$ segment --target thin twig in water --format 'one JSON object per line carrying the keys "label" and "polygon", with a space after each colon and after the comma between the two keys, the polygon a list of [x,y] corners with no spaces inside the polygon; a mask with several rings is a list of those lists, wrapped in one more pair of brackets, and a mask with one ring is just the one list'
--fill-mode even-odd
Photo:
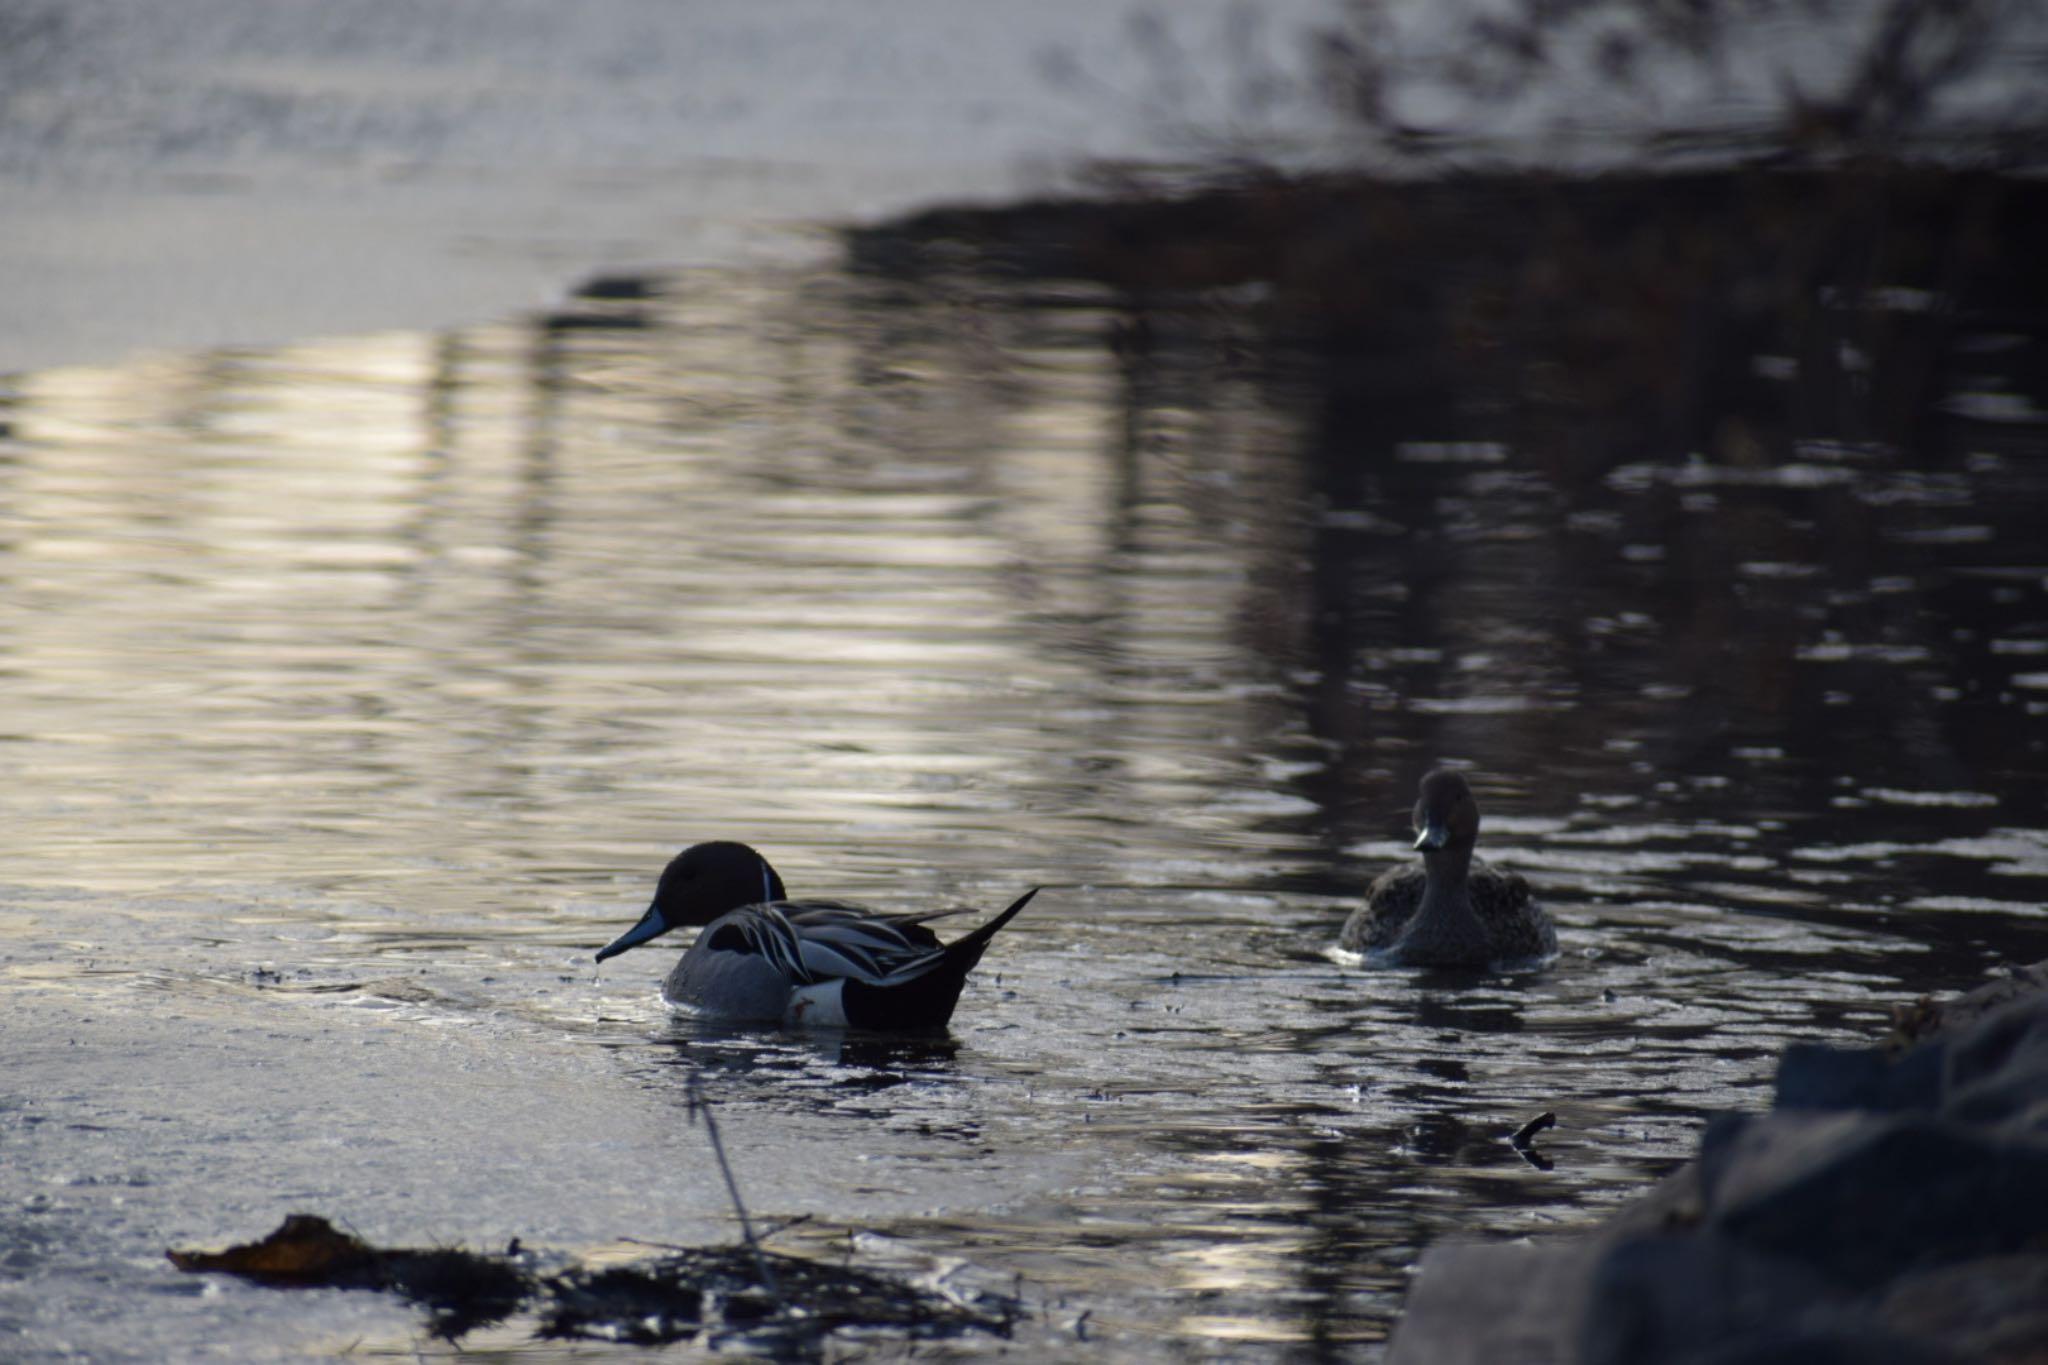
{"label": "thin twig in water", "polygon": [[794,1216],[767,1228],[759,1234],[761,1240],[765,1241],[771,1239],[792,1228],[811,1221],[814,1216],[807,1213]]}
{"label": "thin twig in water", "polygon": [[1546,1111],[1528,1122],[1511,1137],[1511,1144],[1518,1148],[1527,1148],[1532,1145],[1535,1135],[1555,1125],[1557,1121],[1554,1112]]}
{"label": "thin twig in water", "polygon": [[1529,1121],[1510,1138],[1513,1149],[1529,1164],[1539,1170],[1548,1172],[1554,1168],[1554,1162],[1535,1147],[1534,1143],[1535,1135],[1557,1124],[1554,1112],[1547,1111]]}
{"label": "thin twig in water", "polygon": [[782,1296],[759,1243],[756,1239],[733,1174],[725,1154],[709,1101],[703,1096],[701,1078],[693,1074],[689,1079],[687,1087],[688,1114],[693,1122],[700,1117],[705,1125],[711,1146],[727,1187],[746,1244],[754,1257],[763,1285],[774,1302],[778,1316],[784,1312]]}

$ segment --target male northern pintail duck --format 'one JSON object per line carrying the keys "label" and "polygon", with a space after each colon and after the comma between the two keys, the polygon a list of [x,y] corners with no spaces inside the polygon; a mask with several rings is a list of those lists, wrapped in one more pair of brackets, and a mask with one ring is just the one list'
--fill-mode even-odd
{"label": "male northern pintail duck", "polygon": [[1423,860],[1388,870],[1369,886],[1365,904],[1351,915],[1340,934],[1340,947],[1392,964],[1434,967],[1481,967],[1504,961],[1538,959],[1554,955],[1558,947],[1554,926],[1520,875],[1498,869],[1473,856],[1481,816],[1467,781],[1459,772],[1439,769],[1424,777],[1412,818]]}
{"label": "male northern pintail duck", "polygon": [[754,849],[738,842],[709,842],[687,848],[666,866],[649,909],[635,926],[596,954],[599,962],[682,926],[704,927],[664,981],[663,997],[720,1019],[898,1031],[940,1028],[950,1019],[967,976],[994,937],[1038,892],[1034,887],[985,924],[947,945],[925,923],[961,910],[890,915],[838,901],[790,901],[774,868]]}

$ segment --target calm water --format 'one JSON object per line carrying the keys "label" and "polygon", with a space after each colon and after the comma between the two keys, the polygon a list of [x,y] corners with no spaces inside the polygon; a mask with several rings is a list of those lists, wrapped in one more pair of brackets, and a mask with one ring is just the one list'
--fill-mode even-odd
{"label": "calm water", "polygon": [[[1954,378],[1952,449],[1913,461],[1879,447],[1810,441],[1792,459],[1723,464],[1667,449],[1573,476],[1430,409],[1334,428],[1311,383],[1201,335],[1117,355],[1113,300],[1081,285],[1008,292],[966,276],[909,284],[816,270],[680,275],[654,299],[443,335],[395,334],[17,377],[0,408],[0,962],[7,1062],[0,1100],[0,1354],[31,1359],[451,1358],[403,1307],[362,1295],[290,1295],[176,1275],[161,1248],[248,1239],[304,1209],[391,1244],[508,1241],[590,1256],[731,1236],[722,1185],[683,1103],[687,1075],[705,1073],[742,1188],[781,1246],[1020,1292],[1038,1308],[1023,1344],[1076,1359],[1376,1359],[1423,1244],[1583,1225],[1689,1154],[1703,1114],[1761,1103],[1785,1041],[1864,1036],[1902,996],[1972,984],[1998,959],[2048,957],[2048,502],[2041,395],[2014,391],[2011,337]],[[761,846],[794,890],[908,907],[1047,889],[990,952],[947,1039],[915,1042],[721,1032],[669,1019],[654,994],[666,946],[593,969],[588,955],[634,918],[674,849],[716,835]],[[1466,981],[1350,969],[1325,953],[1369,877],[1395,857],[1419,771],[1440,760],[1477,765],[1488,854],[1527,873],[1556,913],[1566,952],[1544,973]],[[487,1360],[572,1359],[513,1327],[468,1342]],[[1548,1109],[1550,1171],[1524,1162],[1506,1135]],[[994,1357],[1005,1344],[972,1339],[925,1353]]]}

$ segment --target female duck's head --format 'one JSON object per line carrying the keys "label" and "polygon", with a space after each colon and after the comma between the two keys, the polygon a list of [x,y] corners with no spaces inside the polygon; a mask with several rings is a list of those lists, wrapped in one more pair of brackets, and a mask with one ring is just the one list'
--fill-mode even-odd
{"label": "female duck's head", "polygon": [[672,859],[662,873],[652,903],[638,924],[596,954],[599,962],[679,927],[699,927],[743,906],[786,900],[786,892],[778,875],[765,858],[744,843],[721,841],[694,845]]}
{"label": "female duck's head", "polygon": [[1437,769],[1423,778],[1413,816],[1413,826],[1418,833],[1413,847],[1427,855],[1448,851],[1469,853],[1475,844],[1480,822],[1478,807],[1464,776],[1455,770]]}

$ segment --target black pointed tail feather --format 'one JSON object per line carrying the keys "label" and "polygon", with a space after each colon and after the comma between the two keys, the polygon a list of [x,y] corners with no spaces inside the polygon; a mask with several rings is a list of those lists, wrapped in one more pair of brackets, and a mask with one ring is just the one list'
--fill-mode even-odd
{"label": "black pointed tail feather", "polygon": [[968,974],[978,963],[992,938],[1034,898],[1040,888],[1032,888],[992,919],[935,953],[931,966],[916,975],[889,985],[871,985],[848,978],[842,990],[842,1006],[852,1027],[890,1031],[910,1031],[942,1028],[949,1022]]}
{"label": "black pointed tail feather", "polygon": [[943,950],[948,958],[958,955],[965,955],[967,970],[976,964],[994,935],[1009,923],[1043,888],[1033,887],[991,920],[950,944]]}

